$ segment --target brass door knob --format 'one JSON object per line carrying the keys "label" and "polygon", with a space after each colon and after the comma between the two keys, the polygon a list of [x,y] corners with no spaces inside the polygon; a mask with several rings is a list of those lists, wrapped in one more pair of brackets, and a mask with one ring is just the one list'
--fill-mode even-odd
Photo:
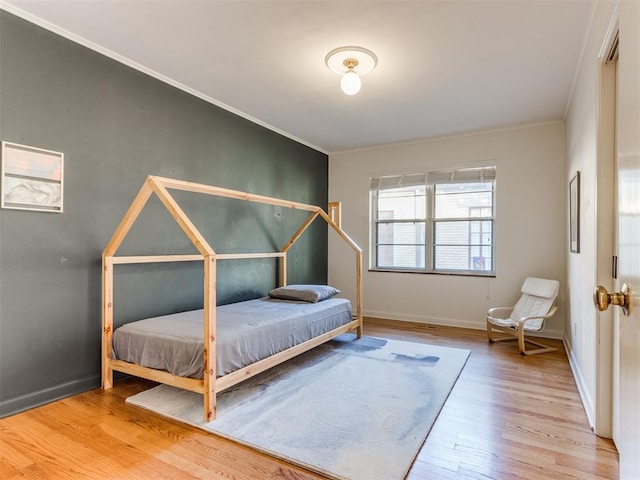
{"label": "brass door knob", "polygon": [[621,306],[625,316],[629,315],[631,311],[631,289],[627,283],[624,283],[621,292],[609,293],[605,287],[601,286],[597,286],[594,291],[593,300],[595,307],[600,311],[605,311],[610,304]]}

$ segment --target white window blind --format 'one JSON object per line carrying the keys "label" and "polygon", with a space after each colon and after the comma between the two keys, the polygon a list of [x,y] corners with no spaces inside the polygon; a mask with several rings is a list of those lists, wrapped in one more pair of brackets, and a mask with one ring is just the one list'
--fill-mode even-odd
{"label": "white window blind", "polygon": [[421,185],[449,184],[456,183],[478,183],[495,181],[496,175],[496,170],[495,166],[488,166],[486,167],[479,167],[436,171],[430,172],[388,176],[374,177],[370,179],[370,190],[374,191],[398,188],[411,187]]}

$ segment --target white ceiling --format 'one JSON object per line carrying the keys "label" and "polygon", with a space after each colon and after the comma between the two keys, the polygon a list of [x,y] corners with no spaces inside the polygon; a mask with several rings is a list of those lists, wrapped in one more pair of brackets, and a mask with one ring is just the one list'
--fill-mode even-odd
{"label": "white ceiling", "polygon": [[[1,7],[118,59],[325,152],[334,152],[391,143],[562,119],[571,91],[593,2],[585,0],[365,1],[309,1],[65,0],[0,0]],[[362,92],[352,97],[344,95],[339,88],[339,77],[325,66],[324,57],[333,48],[348,45],[362,46],[375,52],[380,62],[373,72],[363,77]]]}

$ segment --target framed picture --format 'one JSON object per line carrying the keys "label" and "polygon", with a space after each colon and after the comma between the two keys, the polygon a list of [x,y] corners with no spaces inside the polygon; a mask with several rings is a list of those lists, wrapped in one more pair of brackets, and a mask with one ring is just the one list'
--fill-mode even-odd
{"label": "framed picture", "polygon": [[569,189],[570,196],[569,200],[570,214],[570,251],[573,253],[580,253],[580,173],[578,170],[575,176],[570,180]]}
{"label": "framed picture", "polygon": [[2,147],[1,185],[0,208],[17,209],[50,212],[63,212],[63,153],[2,141]]}

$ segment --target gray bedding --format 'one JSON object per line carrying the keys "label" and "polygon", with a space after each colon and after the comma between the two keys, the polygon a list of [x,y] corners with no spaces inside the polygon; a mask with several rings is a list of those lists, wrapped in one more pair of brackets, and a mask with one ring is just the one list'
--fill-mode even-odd
{"label": "gray bedding", "polygon": [[[217,376],[222,376],[350,322],[351,318],[351,303],[346,299],[332,298],[316,303],[310,303],[272,299],[268,297],[216,307]],[[164,370],[178,376],[198,378],[203,378],[203,310],[195,310],[151,318],[129,323],[117,328],[113,335],[113,357],[147,367]]]}

